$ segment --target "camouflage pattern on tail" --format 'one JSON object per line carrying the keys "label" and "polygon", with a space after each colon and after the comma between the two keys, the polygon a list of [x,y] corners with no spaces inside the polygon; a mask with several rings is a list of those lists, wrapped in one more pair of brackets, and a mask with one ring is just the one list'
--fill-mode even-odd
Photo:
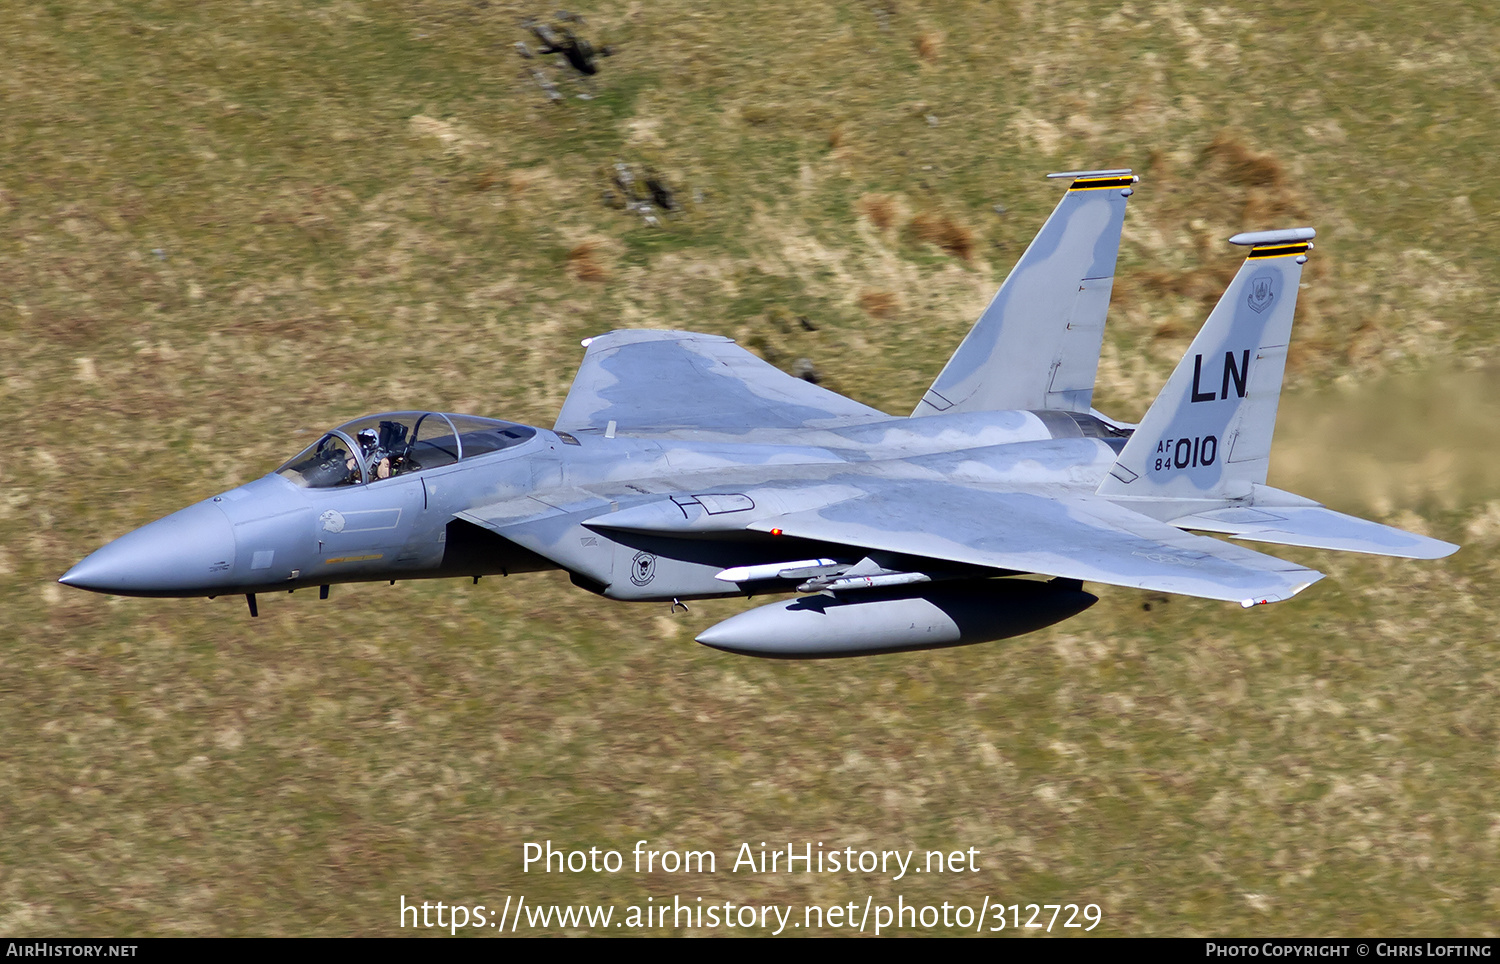
{"label": "camouflage pattern on tail", "polygon": [[1182,499],[1239,499],[1251,496],[1252,486],[1266,483],[1272,437],[1301,272],[1315,233],[1311,227],[1235,235],[1230,242],[1252,247],[1245,261],[1098,490],[1098,495]]}
{"label": "camouflage pattern on tail", "polygon": [[1069,189],[989,305],[914,410],[913,417],[955,412],[1049,409],[1087,413],[1090,408],[1126,206],[1135,178],[1128,170],[1058,173],[1049,177],[1074,179]]}

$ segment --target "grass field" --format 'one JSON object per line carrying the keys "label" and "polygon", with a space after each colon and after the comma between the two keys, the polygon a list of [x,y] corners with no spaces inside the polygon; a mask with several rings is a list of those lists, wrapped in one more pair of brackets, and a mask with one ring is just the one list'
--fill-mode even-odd
{"label": "grass field", "polygon": [[[566,100],[551,104],[512,46],[548,8],[481,0],[227,3],[73,1],[11,5],[0,23],[0,408],[18,431],[0,470],[0,735],[0,934],[399,934],[399,897],[452,903],[697,901],[1098,903],[1107,934],[1491,935],[1500,919],[1500,570],[1499,370],[1500,13],[1480,2],[1222,5],[1078,2],[589,3],[585,34],[616,49],[587,83],[542,64]],[[1238,264],[1230,233],[1310,223],[1320,232],[1303,284],[1271,482],[1465,546],[1438,563],[1277,550],[1330,576],[1293,602],[1254,610],[1104,587],[1090,612],[1037,635],[959,650],[818,663],[766,663],[702,649],[691,637],[744,602],[694,603],[691,614],[599,601],[552,574],[468,582],[336,587],[333,598],[266,597],[254,622],[240,600],[126,601],[62,589],[55,577],[108,538],[271,469],[329,426],[367,412],[424,406],[550,425],[581,356],[578,339],[617,327],[686,328],[732,335],[784,369],[808,358],[832,388],[894,414],[908,412],[1058,199],[1048,171],[1119,166],[1137,170],[1095,405],[1126,420],[1140,416]],[[978,849],[981,873],[907,877],[727,873],[740,842],[882,849]],[[717,874],[522,874],[523,842],[564,847],[714,849]],[[659,172],[683,204],[657,227],[605,201],[616,162]]]}

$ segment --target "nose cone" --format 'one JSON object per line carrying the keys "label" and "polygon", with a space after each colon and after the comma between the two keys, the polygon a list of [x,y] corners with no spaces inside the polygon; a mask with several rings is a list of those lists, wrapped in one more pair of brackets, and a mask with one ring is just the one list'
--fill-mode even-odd
{"label": "nose cone", "polygon": [[59,579],[61,584],[103,593],[142,596],[182,596],[210,594],[228,585],[235,558],[234,530],[224,512],[214,502],[203,502],[179,511],[117,539],[85,558]]}

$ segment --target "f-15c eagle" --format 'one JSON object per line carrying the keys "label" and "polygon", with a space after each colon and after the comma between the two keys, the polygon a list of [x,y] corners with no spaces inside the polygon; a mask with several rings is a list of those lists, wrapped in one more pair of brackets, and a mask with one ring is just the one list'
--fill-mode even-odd
{"label": "f-15c eagle", "polygon": [[1445,557],[1458,546],[1344,515],[1265,483],[1301,271],[1315,231],[1303,228],[1236,235],[1247,259],[1138,426],[1112,420],[1090,407],[1126,204],[1135,179],[1128,170],[1070,172],[1067,193],[910,417],[894,417],[782,372],[721,336],[680,331],[618,330],[587,340],[583,362],[553,429],[431,411],[369,415],[336,428],[274,472],[131,532],[85,558],[59,581],[104,593],[147,596],[246,595],[252,616],[260,593],[346,582],[566,570],[577,585],[613,599],[660,601],[797,591],[801,595],[744,612],[701,632],[698,641],[723,650],[774,657],[839,656],[974,643],[1028,632],[1075,615],[1097,600],[1082,584],[1102,583],[1255,605],[1289,599],[1323,576],[1309,568],[1186,530],[1222,533],[1243,540],[1421,558]]}

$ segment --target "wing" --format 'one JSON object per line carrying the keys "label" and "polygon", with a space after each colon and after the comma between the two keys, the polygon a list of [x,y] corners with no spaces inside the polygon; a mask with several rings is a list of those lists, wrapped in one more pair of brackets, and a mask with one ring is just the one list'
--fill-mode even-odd
{"label": "wing", "polygon": [[722,336],[677,331],[619,330],[589,340],[587,352],[554,427],[560,431],[607,430],[612,423],[620,434],[643,436],[690,431],[700,438],[706,435],[741,436],[756,428],[792,429],[888,419],[884,413],[780,371]]}
{"label": "wing", "polygon": [[948,483],[891,482],[871,480],[870,491],[855,499],[752,523],[750,528],[802,538],[947,561],[1252,604],[1285,600],[1323,577],[1318,572],[1238,546],[1194,535],[1093,496],[1056,499],[1035,493],[1002,492]]}

